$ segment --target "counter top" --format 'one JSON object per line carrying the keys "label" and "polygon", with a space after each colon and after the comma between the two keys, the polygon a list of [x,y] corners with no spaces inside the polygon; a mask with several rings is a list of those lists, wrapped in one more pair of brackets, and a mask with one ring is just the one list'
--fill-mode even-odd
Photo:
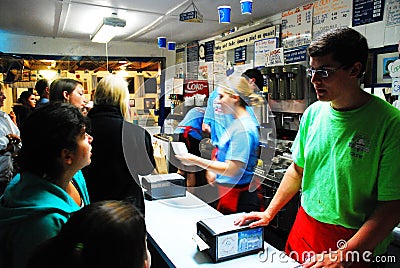
{"label": "counter top", "polygon": [[213,263],[207,254],[198,250],[197,246],[192,237],[196,232],[196,222],[203,219],[223,215],[195,196],[187,192],[185,197],[157,200],[150,201],[146,200],[146,224],[149,243],[155,243],[158,248],[164,254],[161,254],[165,261],[172,267],[184,268],[197,267],[261,267],[265,268],[267,264],[273,263],[274,267],[285,267],[292,268],[297,266],[298,264],[281,252],[265,242],[265,251],[263,255],[255,254],[242,257],[218,263]]}

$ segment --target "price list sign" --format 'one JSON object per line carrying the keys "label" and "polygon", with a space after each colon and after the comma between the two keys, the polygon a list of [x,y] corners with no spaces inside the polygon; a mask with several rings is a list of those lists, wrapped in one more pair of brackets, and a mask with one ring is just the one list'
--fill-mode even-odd
{"label": "price list sign", "polygon": [[353,0],[353,14],[352,27],[370,23],[381,21],[383,20],[384,6],[385,1],[383,0]]}
{"label": "price list sign", "polygon": [[244,63],[246,60],[247,50],[247,46],[242,46],[234,49],[234,62],[237,63]]}

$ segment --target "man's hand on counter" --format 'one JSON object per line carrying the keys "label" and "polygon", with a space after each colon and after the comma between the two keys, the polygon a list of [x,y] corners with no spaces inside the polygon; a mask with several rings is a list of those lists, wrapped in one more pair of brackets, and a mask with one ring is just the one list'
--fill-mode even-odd
{"label": "man's hand on counter", "polygon": [[246,214],[239,218],[234,221],[234,224],[240,226],[245,225],[249,225],[249,227],[254,228],[252,227],[264,226],[268,225],[271,220],[271,218],[265,211],[263,212],[251,212]]}

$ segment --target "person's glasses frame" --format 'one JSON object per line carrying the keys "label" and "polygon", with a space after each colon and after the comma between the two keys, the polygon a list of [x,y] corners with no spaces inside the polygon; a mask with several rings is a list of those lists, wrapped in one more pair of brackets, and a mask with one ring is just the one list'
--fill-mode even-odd
{"label": "person's glasses frame", "polygon": [[307,76],[311,77],[315,75],[316,73],[319,77],[324,78],[328,78],[330,73],[333,73],[341,69],[345,68],[346,67],[342,65],[334,69],[319,69],[307,68],[306,70]]}

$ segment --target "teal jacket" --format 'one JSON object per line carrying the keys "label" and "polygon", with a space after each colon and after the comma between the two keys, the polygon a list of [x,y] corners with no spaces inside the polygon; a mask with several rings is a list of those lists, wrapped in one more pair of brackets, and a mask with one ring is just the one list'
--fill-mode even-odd
{"label": "teal jacket", "polygon": [[[0,199],[0,267],[15,268],[24,268],[33,250],[37,245],[46,240],[57,235],[62,226],[69,218],[72,213],[81,209],[68,194],[62,189],[56,185],[41,178],[31,173],[26,172],[15,176],[6,189],[5,193]],[[80,170],[75,174],[73,179],[81,195],[84,205],[89,205],[89,199],[85,181]]]}

